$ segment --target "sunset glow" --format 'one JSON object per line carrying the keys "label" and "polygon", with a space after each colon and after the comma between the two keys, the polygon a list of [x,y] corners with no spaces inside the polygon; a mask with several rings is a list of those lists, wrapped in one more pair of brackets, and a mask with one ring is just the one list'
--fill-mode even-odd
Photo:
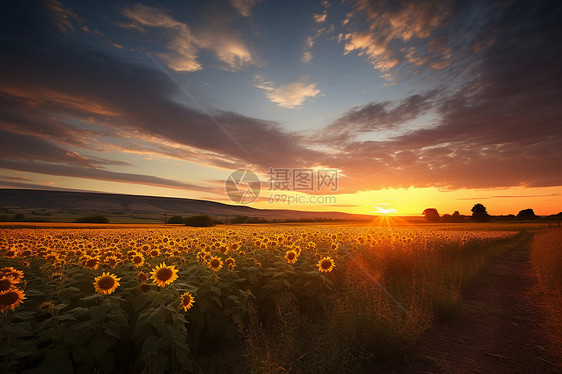
{"label": "sunset glow", "polygon": [[[137,2],[133,1],[104,2],[49,0],[3,4],[0,11],[2,48],[0,91],[0,188],[14,188],[89,191],[201,199],[233,204],[225,192],[225,181],[234,170],[249,169],[259,175],[262,185],[259,197],[248,206],[258,208],[416,216],[430,206],[442,213],[468,215],[475,202],[485,204],[491,214],[506,216],[531,207],[538,216],[562,212],[562,117],[561,102],[562,58],[556,26],[559,4],[516,2],[401,1],[398,5],[386,1],[298,2],[242,0]],[[316,178],[309,188],[271,188],[272,169],[337,171],[337,182],[323,189]]]}

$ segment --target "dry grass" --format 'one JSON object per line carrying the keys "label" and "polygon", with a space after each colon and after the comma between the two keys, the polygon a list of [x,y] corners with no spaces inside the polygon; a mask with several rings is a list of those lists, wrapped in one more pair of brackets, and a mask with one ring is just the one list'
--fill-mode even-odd
{"label": "dry grass", "polygon": [[546,311],[547,319],[545,329],[546,336],[549,340],[552,354],[555,356],[559,364],[562,364],[562,254],[562,229],[558,228],[556,229],[542,230],[536,234],[531,247],[531,259],[539,281],[539,292],[543,298],[541,305]]}

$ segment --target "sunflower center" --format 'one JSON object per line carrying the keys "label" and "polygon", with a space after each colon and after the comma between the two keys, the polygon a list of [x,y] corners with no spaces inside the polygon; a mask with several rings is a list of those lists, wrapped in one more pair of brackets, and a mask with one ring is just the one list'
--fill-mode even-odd
{"label": "sunflower center", "polygon": [[142,258],[140,256],[136,256],[133,258],[133,262],[138,263],[142,262]]}
{"label": "sunflower center", "polygon": [[97,263],[97,259],[91,259],[87,261],[86,264],[88,267],[92,267],[96,265]]}
{"label": "sunflower center", "polygon": [[4,279],[0,280],[0,291],[5,291],[9,289],[12,284],[12,282],[8,279]]}
{"label": "sunflower center", "polygon": [[191,296],[187,295],[186,295],[184,296],[183,297],[183,305],[188,305],[191,301]]}
{"label": "sunflower center", "polygon": [[114,287],[115,281],[112,277],[106,276],[104,277],[103,277],[98,281],[98,285],[100,289],[104,290],[108,290]]}
{"label": "sunflower center", "polygon": [[142,284],[140,287],[143,292],[148,292],[151,288],[151,286],[146,284]]}
{"label": "sunflower center", "polygon": [[167,281],[168,280],[172,277],[173,273],[172,270],[171,270],[167,268],[162,268],[157,271],[156,276],[159,280],[163,281]]}
{"label": "sunflower center", "polygon": [[323,260],[321,264],[322,269],[328,269],[332,266],[332,262],[329,260]]}
{"label": "sunflower center", "polygon": [[13,292],[8,292],[4,294],[0,295],[0,305],[5,305],[3,306],[11,305],[15,303],[19,300],[19,295],[15,292],[11,291]]}
{"label": "sunflower center", "polygon": [[219,267],[220,265],[220,261],[217,259],[213,259],[211,262],[211,266],[214,268]]}
{"label": "sunflower center", "polygon": [[295,257],[295,253],[291,252],[289,252],[288,255],[288,259],[293,260]]}

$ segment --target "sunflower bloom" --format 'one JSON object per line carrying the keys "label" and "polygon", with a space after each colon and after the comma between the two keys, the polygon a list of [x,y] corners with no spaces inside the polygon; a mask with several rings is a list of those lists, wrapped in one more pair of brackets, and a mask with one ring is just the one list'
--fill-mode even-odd
{"label": "sunflower bloom", "polygon": [[296,251],[294,250],[290,250],[288,251],[287,251],[285,256],[284,256],[288,263],[292,264],[296,262],[297,260],[298,255]]}
{"label": "sunflower bloom", "polygon": [[153,269],[151,273],[154,284],[155,282],[159,286],[163,287],[174,282],[178,278],[177,274],[178,270],[173,266],[168,266],[167,267],[165,263],[161,263],[160,265]]}
{"label": "sunflower bloom", "polygon": [[95,282],[93,284],[97,293],[104,294],[108,295],[115,291],[115,290],[120,284],[119,282],[120,278],[118,278],[114,275],[109,273],[103,272],[101,276],[95,278]]}
{"label": "sunflower bloom", "polygon": [[236,262],[234,258],[230,257],[229,257],[225,260],[225,266],[226,264],[231,272],[236,266]]}
{"label": "sunflower bloom", "polygon": [[24,272],[20,270],[18,270],[12,267],[5,267],[0,270],[0,276],[12,277],[16,283],[18,283],[22,280],[24,276]]}
{"label": "sunflower bloom", "polygon": [[186,292],[181,295],[180,296],[180,303],[179,307],[184,309],[185,312],[192,307],[195,301],[193,296],[190,292]]}
{"label": "sunflower bloom", "polygon": [[211,269],[216,272],[220,270],[221,269],[223,265],[223,261],[218,257],[214,256],[216,257],[211,258],[208,264]]}
{"label": "sunflower bloom", "polygon": [[0,311],[5,311],[6,309],[10,309],[14,310],[18,305],[22,303],[25,298],[25,293],[17,288],[12,289],[0,292]]}
{"label": "sunflower bloom", "polygon": [[16,281],[15,281],[13,277],[9,276],[8,277],[4,276],[1,278],[0,279],[0,292],[6,291],[11,289],[16,288],[16,284],[20,282]]}
{"label": "sunflower bloom", "polygon": [[317,264],[318,267],[320,272],[325,272],[327,273],[332,271],[335,266],[335,264],[334,260],[330,257],[325,257],[320,260]]}
{"label": "sunflower bloom", "polygon": [[144,257],[142,254],[138,253],[133,256],[132,255],[131,261],[136,265],[134,266],[139,267],[143,265],[144,263]]}
{"label": "sunflower bloom", "polygon": [[95,257],[89,257],[91,258],[86,258],[84,261],[84,266],[92,270],[96,270],[98,267],[100,263],[99,259]]}

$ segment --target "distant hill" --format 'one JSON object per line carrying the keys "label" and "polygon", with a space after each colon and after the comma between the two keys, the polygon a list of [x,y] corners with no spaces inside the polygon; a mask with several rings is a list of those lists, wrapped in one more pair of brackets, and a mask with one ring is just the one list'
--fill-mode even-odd
{"label": "distant hill", "polygon": [[246,206],[231,205],[211,201],[192,199],[102,193],[55,191],[16,189],[0,189],[0,207],[4,210],[0,214],[8,212],[15,212],[29,214],[32,210],[34,215],[47,215],[43,212],[52,212],[53,216],[49,221],[64,221],[65,214],[70,214],[74,216],[90,214],[102,214],[110,217],[114,216],[121,217],[120,222],[126,222],[127,218],[136,216],[150,220],[150,217],[162,217],[176,215],[187,216],[191,215],[206,214],[220,218],[240,216],[255,217],[268,220],[328,219],[341,220],[369,220],[373,217],[366,215],[357,215],[338,212],[317,212],[275,209],[257,209]]}

